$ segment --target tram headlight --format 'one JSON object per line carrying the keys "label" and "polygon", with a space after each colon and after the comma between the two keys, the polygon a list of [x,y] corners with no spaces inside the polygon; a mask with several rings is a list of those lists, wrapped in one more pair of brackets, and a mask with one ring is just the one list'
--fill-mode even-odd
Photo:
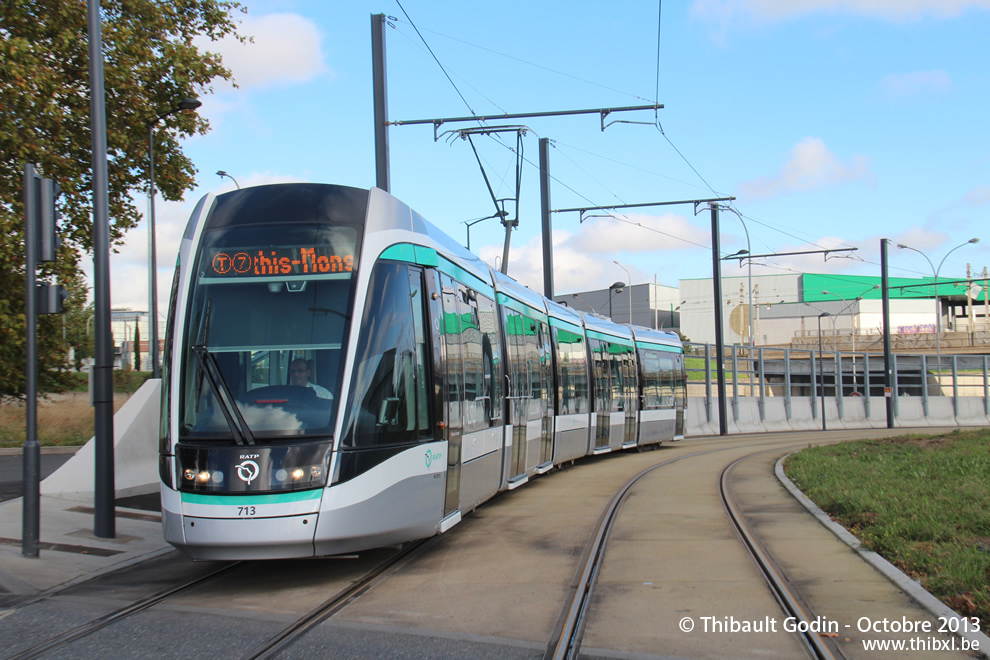
{"label": "tram headlight", "polygon": [[197,480],[201,483],[205,483],[211,480],[212,475],[208,470],[204,470],[199,472],[197,476]]}
{"label": "tram headlight", "polygon": [[302,479],[305,474],[305,470],[302,468],[297,468],[292,471],[291,476],[294,481],[298,481],[298,480]]}
{"label": "tram headlight", "polygon": [[184,479],[188,481],[192,481],[196,476],[196,471],[192,469],[185,469],[183,473]]}

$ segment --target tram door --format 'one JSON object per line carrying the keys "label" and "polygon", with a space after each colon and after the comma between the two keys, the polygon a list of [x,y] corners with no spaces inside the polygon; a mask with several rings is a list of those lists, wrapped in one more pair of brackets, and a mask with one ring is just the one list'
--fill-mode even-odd
{"label": "tram door", "polygon": [[462,325],[457,300],[464,289],[447,276],[441,275],[442,306],[443,318],[440,324],[445,350],[444,397],[446,410],[447,458],[446,487],[444,510],[445,516],[459,509],[463,425],[462,412],[462,403],[464,399],[464,375],[463,363],[464,357],[461,344],[462,334]]}
{"label": "tram door", "polygon": [[674,369],[673,373],[674,379],[675,407],[676,411],[674,436],[677,438],[681,438],[685,437],[687,396],[686,383],[686,375],[684,359],[684,355],[678,355],[674,361]]}
{"label": "tram door", "polygon": [[540,471],[548,470],[552,467],[553,455],[553,413],[554,407],[552,398],[554,394],[552,379],[553,364],[549,325],[545,322],[540,322],[539,341],[540,362],[541,438],[541,455],[539,467]]}
{"label": "tram door", "polygon": [[511,308],[504,307],[504,324],[507,342],[507,393],[509,421],[512,442],[508,474],[510,484],[525,475],[527,452],[527,431],[531,393],[531,382],[530,369],[533,365],[530,359],[530,348],[534,348],[535,341],[527,341],[528,337],[535,338],[535,327],[531,319]]}
{"label": "tram door", "polygon": [[590,343],[592,350],[592,364],[595,383],[595,397],[596,425],[594,443],[594,450],[608,449],[610,442],[610,417],[612,402],[612,384],[610,378],[610,364],[608,359],[607,344],[599,339],[591,339]]}

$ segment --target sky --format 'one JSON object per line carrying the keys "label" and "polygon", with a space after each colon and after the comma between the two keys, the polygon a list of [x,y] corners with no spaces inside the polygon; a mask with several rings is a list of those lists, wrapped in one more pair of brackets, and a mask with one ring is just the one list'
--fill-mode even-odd
{"label": "sky", "polygon": [[[179,239],[198,198],[235,189],[233,180],[214,174],[226,170],[242,187],[294,180],[368,187],[375,185],[371,55],[371,14],[391,16],[387,35],[388,114],[391,121],[608,108],[661,104],[663,109],[610,114],[603,132],[599,114],[488,122],[525,126],[518,227],[512,235],[508,274],[542,292],[538,139],[550,138],[551,209],[733,197],[733,210],[720,213],[720,247],[724,256],[745,248],[757,255],[852,248],[856,250],[753,260],[753,275],[806,272],[880,276],[880,239],[906,244],[924,254],[890,246],[890,275],[963,277],[969,263],[978,272],[990,264],[990,66],[990,0],[694,0],[690,2],[583,1],[468,3],[443,0],[246,0],[239,31],[254,43],[204,42],[201,46],[222,54],[237,83],[199,91],[211,132],[185,140],[184,149],[198,169],[197,186],[182,202],[156,201],[160,322],[164,317]],[[556,294],[608,287],[614,281],[676,285],[680,279],[712,277],[711,220],[707,207],[687,204],[612,211],[552,213]],[[478,123],[445,124],[437,141],[431,125],[399,125],[389,128],[392,193],[463,244],[469,222],[492,215],[495,209],[471,145],[452,132]],[[113,307],[147,310],[147,232],[144,221],[110,259]],[[497,198],[510,198],[515,192],[515,133],[472,138]],[[492,264],[501,259],[504,230],[495,218],[471,226],[471,249]],[[744,274],[737,261],[724,261],[724,275]]]}

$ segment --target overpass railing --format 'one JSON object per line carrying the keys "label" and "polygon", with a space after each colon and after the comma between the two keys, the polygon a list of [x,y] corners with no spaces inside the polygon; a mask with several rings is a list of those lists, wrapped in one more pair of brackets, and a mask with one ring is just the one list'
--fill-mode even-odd
{"label": "overpass railing", "polygon": [[[824,406],[827,419],[852,422],[860,420],[868,427],[871,419],[886,418],[886,396],[892,397],[892,412],[898,423],[985,423],[990,415],[990,355],[968,354],[942,354],[941,358],[923,353],[897,352],[892,357],[893,381],[890,392],[886,392],[883,355],[875,352],[861,352],[733,345],[724,349],[722,357],[729,420],[738,424],[758,415],[759,422],[790,421],[797,416],[819,420]],[[704,400],[706,422],[717,420],[717,357],[715,345],[687,342],[685,348],[689,398]]]}

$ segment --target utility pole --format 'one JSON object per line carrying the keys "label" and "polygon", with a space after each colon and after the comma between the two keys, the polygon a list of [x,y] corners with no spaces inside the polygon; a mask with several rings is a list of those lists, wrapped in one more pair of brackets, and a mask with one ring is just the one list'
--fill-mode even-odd
{"label": "utility pole", "polygon": [[390,175],[387,109],[387,80],[385,38],[386,16],[382,14],[376,14],[371,16],[372,26],[372,52],[373,75],[375,154],[377,187],[387,192],[390,192]]}

